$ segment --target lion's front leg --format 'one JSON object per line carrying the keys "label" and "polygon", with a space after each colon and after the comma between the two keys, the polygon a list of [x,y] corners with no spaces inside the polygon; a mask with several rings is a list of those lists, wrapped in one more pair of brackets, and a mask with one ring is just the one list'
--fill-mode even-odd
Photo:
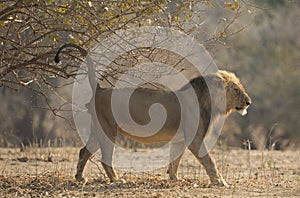
{"label": "lion's front leg", "polygon": [[171,143],[170,146],[170,162],[168,167],[168,171],[167,172],[169,175],[170,180],[175,181],[177,181],[178,177],[177,178],[177,173],[181,158],[182,158],[185,149],[185,145],[183,140],[182,142]]}
{"label": "lion's front leg", "polygon": [[199,149],[198,145],[197,147],[190,146],[189,148],[194,155],[197,159],[204,167],[209,177],[212,184],[218,186],[222,186],[229,187],[229,186],[220,173],[214,161],[211,157],[209,153],[207,151],[207,154],[202,157],[199,156]]}

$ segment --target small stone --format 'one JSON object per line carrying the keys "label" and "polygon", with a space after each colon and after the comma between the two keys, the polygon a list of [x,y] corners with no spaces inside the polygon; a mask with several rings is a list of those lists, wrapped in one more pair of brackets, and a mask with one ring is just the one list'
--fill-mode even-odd
{"label": "small stone", "polygon": [[22,162],[27,162],[28,161],[28,157],[21,157],[16,159],[19,161]]}

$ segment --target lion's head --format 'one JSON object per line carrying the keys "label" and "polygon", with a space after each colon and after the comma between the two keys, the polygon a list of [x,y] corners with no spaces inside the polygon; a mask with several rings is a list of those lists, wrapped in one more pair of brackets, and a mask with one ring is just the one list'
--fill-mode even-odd
{"label": "lion's head", "polygon": [[219,73],[222,78],[226,92],[226,98],[227,106],[226,113],[228,116],[231,112],[236,111],[240,113],[241,115],[245,115],[247,113],[247,109],[248,107],[251,103],[251,99],[246,92],[244,88],[237,77],[232,73],[227,71],[221,70],[220,69]]}

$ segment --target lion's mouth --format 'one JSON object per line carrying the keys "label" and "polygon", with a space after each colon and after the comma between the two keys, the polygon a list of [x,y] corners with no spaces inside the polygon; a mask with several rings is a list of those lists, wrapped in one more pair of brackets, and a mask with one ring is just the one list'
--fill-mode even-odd
{"label": "lion's mouth", "polygon": [[239,113],[243,116],[247,114],[247,110],[248,106],[244,107],[237,107],[235,108],[237,111]]}

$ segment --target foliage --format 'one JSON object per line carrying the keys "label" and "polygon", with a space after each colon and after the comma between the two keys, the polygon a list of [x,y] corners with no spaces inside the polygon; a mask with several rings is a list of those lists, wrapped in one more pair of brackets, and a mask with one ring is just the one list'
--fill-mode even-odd
{"label": "foliage", "polygon": [[[99,36],[105,35],[105,33],[114,31],[142,21],[140,16],[150,13],[160,12],[160,1],[155,1],[151,3],[143,0],[143,4],[133,0],[123,1],[74,1],[68,0],[62,1],[44,0],[38,1],[20,0],[18,1],[7,1],[0,4],[1,12],[0,11],[1,30],[0,34],[1,42],[1,66],[0,81],[2,86],[6,86],[12,88],[16,88],[15,84],[25,86],[32,84],[41,89],[41,82],[47,83],[49,78],[55,78],[59,77],[68,78],[74,75],[74,68],[69,70],[58,66],[53,63],[53,57],[57,47],[64,43],[76,43],[81,45],[87,47],[94,42],[99,42]],[[67,66],[72,68],[72,65]]]}

